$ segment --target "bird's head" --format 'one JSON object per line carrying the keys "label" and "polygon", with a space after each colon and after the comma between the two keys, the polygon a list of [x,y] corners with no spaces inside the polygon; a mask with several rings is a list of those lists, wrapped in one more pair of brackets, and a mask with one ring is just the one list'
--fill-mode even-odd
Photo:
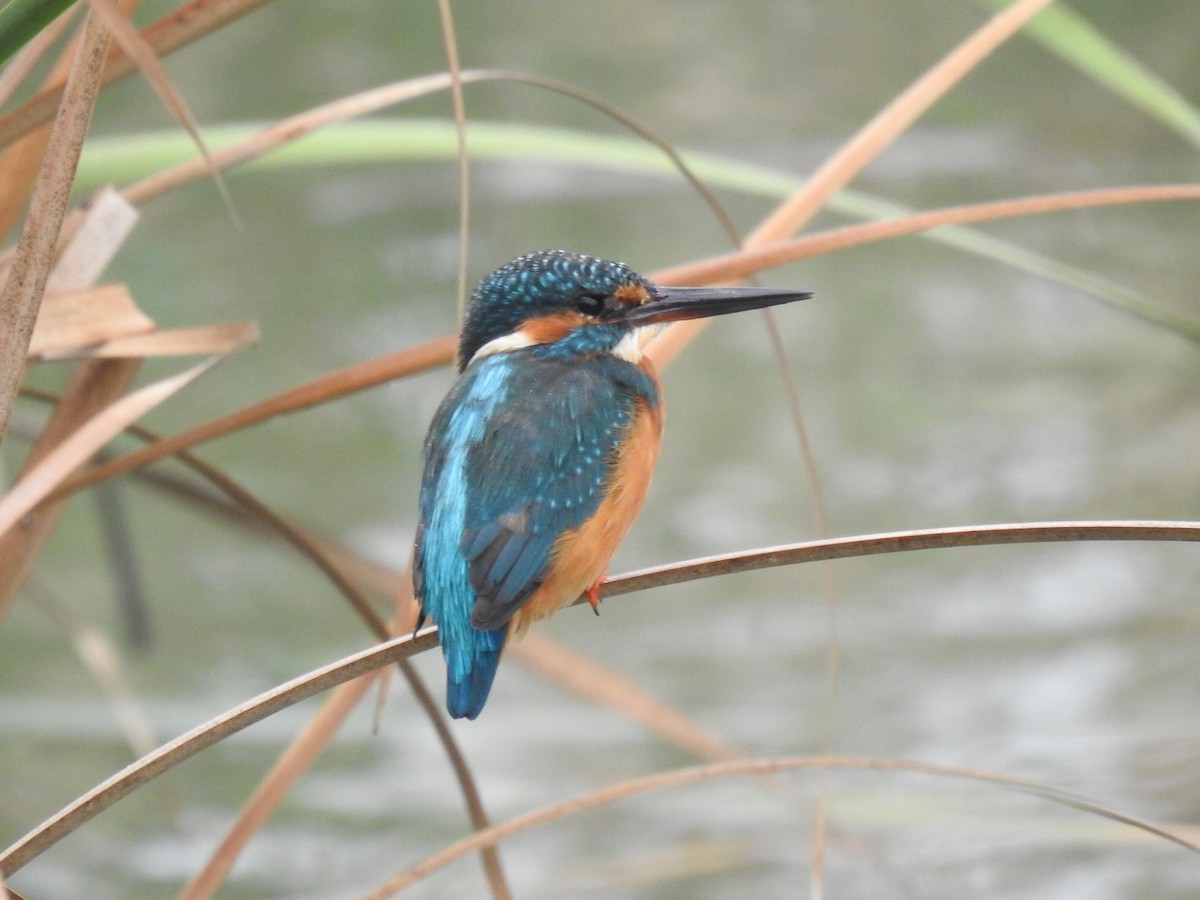
{"label": "bird's head", "polygon": [[460,341],[458,362],[460,371],[478,357],[536,345],[550,345],[563,355],[614,352],[636,362],[646,341],[666,322],[712,316],[782,304],[806,298],[810,293],[756,288],[681,288],[657,286],[621,263],[560,250],[543,250],[516,258],[484,279],[471,297]]}

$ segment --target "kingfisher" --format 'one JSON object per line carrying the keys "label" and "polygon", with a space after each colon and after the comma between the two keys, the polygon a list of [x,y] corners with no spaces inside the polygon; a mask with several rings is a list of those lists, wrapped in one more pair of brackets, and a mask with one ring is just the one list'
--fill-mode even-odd
{"label": "kingfisher", "polygon": [[435,413],[425,441],[413,564],[414,595],[420,607],[419,629],[428,616],[437,626],[447,672],[447,709],[453,718],[476,719],[487,700],[505,644],[532,624],[585,595],[595,610],[608,563],[642,507],[660,447],[663,417],[662,389],[644,346],[669,322],[768,307],[808,298],[808,292],[740,287],[659,287],[623,264],[559,249],[526,254],[499,268],[479,284],[468,305],[458,348],[458,378]]}

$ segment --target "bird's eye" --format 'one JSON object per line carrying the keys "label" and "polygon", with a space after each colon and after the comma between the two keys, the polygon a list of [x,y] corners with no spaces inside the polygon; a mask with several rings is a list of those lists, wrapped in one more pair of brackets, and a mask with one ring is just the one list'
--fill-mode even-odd
{"label": "bird's eye", "polygon": [[579,296],[576,302],[577,308],[581,313],[590,316],[599,316],[604,309],[605,305],[605,299],[604,295],[596,293],[584,293]]}

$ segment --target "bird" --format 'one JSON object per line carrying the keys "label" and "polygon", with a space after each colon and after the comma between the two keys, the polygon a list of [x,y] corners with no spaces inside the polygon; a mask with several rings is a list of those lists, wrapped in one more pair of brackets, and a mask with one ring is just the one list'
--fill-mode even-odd
{"label": "bird", "polygon": [[748,287],[661,287],[621,263],[563,250],[543,250],[518,257],[487,276],[474,291],[466,310],[457,353],[458,377],[433,416],[425,441],[412,571],[419,630],[428,618],[436,625],[447,671],[446,709],[453,718],[475,719],[484,708],[505,644],[532,624],[585,595],[595,611],[608,563],[642,507],[659,450],[663,420],[662,388],[644,347],[667,323],[774,306],[808,298],[809,292]]}

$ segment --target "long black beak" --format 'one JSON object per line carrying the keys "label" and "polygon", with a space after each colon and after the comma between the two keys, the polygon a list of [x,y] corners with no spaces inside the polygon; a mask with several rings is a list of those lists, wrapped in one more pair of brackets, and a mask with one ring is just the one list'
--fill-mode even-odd
{"label": "long black beak", "polygon": [[659,287],[652,299],[641,305],[630,309],[624,316],[625,322],[637,326],[722,315],[780,305],[806,299],[812,296],[810,292],[752,287]]}

